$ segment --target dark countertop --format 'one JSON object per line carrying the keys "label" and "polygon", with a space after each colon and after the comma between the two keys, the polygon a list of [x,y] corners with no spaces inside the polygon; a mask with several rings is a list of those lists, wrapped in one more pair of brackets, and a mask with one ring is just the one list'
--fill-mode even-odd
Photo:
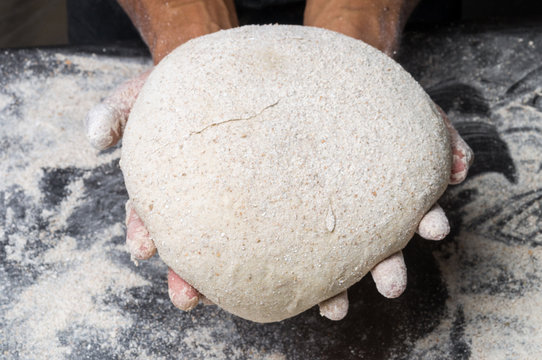
{"label": "dark countertop", "polygon": [[281,323],[257,324],[232,316],[214,307],[199,306],[189,314],[178,311],[168,301],[165,267],[157,257],[135,267],[124,247],[124,203],[127,198],[118,164],[119,148],[97,153],[85,141],[82,120],[89,108],[118,84],[150,65],[144,50],[123,48],[57,48],[0,51],[0,359],[113,359],[168,358],[235,359],[253,358],[272,359],[412,359],[481,359],[542,358],[542,229],[542,25],[459,26],[406,34],[399,60],[446,112],[477,155],[468,181],[448,189],[441,202],[450,217],[453,232],[441,243],[414,238],[404,251],[410,280],[405,294],[392,301],[379,296],[369,275],[349,290],[351,309],[346,319],[336,323],[320,317],[316,308]]}

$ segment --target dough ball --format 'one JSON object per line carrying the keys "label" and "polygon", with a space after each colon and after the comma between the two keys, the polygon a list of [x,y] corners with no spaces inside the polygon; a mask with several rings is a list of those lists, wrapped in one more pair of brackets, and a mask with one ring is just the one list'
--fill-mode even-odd
{"label": "dough ball", "polygon": [[164,262],[209,299],[231,313],[256,322],[278,321],[295,315],[339,293],[357,282],[380,261],[403,248],[411,238],[421,218],[442,194],[448,184],[451,162],[450,143],[443,121],[423,89],[392,59],[362,42],[334,32],[311,27],[270,25],[241,27],[197,38],[181,46],[164,59],[151,74],[131,112],[123,140],[122,167],[128,192],[136,210],[148,229]]}

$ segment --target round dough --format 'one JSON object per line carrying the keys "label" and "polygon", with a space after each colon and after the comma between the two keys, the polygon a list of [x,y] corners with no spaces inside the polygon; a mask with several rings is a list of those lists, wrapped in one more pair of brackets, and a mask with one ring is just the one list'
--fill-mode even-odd
{"label": "round dough", "polygon": [[418,84],[396,63],[384,54],[360,41],[327,30],[297,26],[271,25],[243,27],[216,33],[189,41],[167,56],[150,75],[133,108],[124,135],[122,154],[122,168],[130,197],[137,212],[147,227],[164,262],[209,299],[231,313],[258,322],[278,321],[295,315],[346,289],[358,281],[380,261],[403,248],[413,235],[419,221],[447,187],[452,157],[447,130],[433,103]]}

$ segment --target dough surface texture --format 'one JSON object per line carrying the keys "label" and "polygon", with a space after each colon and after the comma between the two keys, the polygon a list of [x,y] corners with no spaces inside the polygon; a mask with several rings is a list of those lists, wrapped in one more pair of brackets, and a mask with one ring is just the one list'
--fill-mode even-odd
{"label": "dough surface texture", "polygon": [[133,108],[124,135],[121,162],[127,188],[134,207],[148,229],[164,262],[209,299],[231,313],[256,322],[274,322],[293,316],[346,289],[358,281],[380,261],[405,247],[421,219],[447,187],[451,163],[450,143],[445,125],[432,102],[420,86],[399,65],[382,53],[360,41],[326,30],[300,26],[268,25],[243,27],[211,34],[185,43],[164,59],[151,74]]}

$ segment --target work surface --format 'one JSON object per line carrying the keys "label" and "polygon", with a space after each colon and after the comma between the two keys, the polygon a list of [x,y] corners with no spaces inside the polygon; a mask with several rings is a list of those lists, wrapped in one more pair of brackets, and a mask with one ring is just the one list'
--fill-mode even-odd
{"label": "work surface", "polygon": [[0,358],[25,359],[199,358],[204,359],[379,359],[383,358],[464,359],[542,358],[542,166],[542,27],[496,27],[482,31],[462,26],[430,33],[408,33],[399,59],[446,112],[477,154],[469,179],[462,185],[449,188],[441,202],[451,219],[452,233],[441,243],[414,238],[405,250],[409,281],[405,294],[392,301],[378,295],[370,275],[350,289],[351,310],[344,321],[332,322],[319,315],[316,307],[294,318],[279,323],[257,324],[240,319],[212,306],[200,306],[188,313],[180,312],[169,303],[164,265],[157,257],[134,266],[124,246],[124,204],[127,198],[118,164],[119,148],[103,152],[94,151],[85,139],[82,121],[87,111],[117,85],[151,65],[141,50],[119,49],[72,50],[64,49],[1,51],[0,62]]}

